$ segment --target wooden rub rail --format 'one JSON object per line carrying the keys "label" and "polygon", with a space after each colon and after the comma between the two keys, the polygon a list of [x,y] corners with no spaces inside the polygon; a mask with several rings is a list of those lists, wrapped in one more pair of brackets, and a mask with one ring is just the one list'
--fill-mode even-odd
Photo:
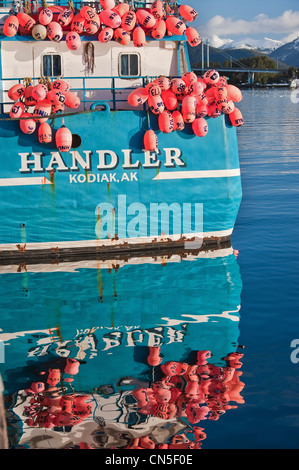
{"label": "wooden rub rail", "polygon": [[158,256],[172,254],[189,254],[196,255],[204,251],[212,251],[231,247],[230,235],[228,236],[216,237],[203,239],[200,245],[190,239],[168,240],[149,243],[130,244],[126,243],[115,245],[92,245],[81,247],[56,247],[41,249],[26,249],[26,245],[21,249],[0,251],[0,265],[29,263],[30,264],[49,262],[57,262],[93,259],[97,259],[102,260],[112,258],[110,256],[123,258],[127,256]]}

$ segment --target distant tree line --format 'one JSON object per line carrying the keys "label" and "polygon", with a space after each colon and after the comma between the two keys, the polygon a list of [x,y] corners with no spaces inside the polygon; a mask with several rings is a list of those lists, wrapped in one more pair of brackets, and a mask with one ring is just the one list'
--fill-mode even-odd
{"label": "distant tree line", "polygon": [[[221,65],[220,62],[210,62],[209,67],[217,69],[220,68],[241,68],[241,64],[245,67],[252,69],[272,69],[272,70],[285,67],[285,69],[278,74],[276,73],[254,73],[254,82],[261,84],[287,83],[298,76],[299,71],[294,67],[288,67],[264,55],[258,55],[247,58],[240,58],[235,62],[233,58],[230,60],[226,59]],[[248,79],[248,73],[244,72],[225,72],[225,75],[230,78],[230,83],[240,84],[243,83],[247,83]],[[202,64],[194,64],[194,68],[200,68]]]}

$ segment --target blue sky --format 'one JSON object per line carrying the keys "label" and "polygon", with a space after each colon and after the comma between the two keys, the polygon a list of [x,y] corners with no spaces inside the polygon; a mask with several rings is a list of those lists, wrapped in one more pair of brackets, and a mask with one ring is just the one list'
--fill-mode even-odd
{"label": "blue sky", "polygon": [[249,37],[257,39],[262,39],[266,37],[287,42],[292,40],[299,36],[299,4],[298,0],[250,0],[246,2],[243,0],[215,0],[211,1],[193,0],[181,0],[181,4],[185,3],[195,8],[198,13],[198,17],[194,25],[204,39],[214,35],[223,38],[237,39],[241,37]]}

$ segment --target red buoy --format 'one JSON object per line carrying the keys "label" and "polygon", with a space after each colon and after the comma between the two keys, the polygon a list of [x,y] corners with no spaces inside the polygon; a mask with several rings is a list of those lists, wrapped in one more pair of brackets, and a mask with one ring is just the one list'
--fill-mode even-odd
{"label": "red buoy", "polygon": [[161,0],[155,0],[152,4],[150,8],[150,12],[154,17],[157,20],[164,18],[165,14],[165,11],[163,3]]}
{"label": "red buoy", "polygon": [[119,4],[112,8],[111,9],[117,13],[121,18],[129,11],[130,7],[131,6],[127,3],[119,3]]}
{"label": "red buoy", "polygon": [[67,82],[63,80],[59,79],[55,80],[51,83],[51,90],[56,90],[60,91],[64,94],[68,92],[69,90],[69,86]]}
{"label": "red buoy", "polygon": [[66,93],[65,94],[65,105],[73,109],[75,109],[79,107],[81,100],[80,102],[80,98],[73,92],[69,91]]}
{"label": "red buoy", "polygon": [[157,151],[158,149],[158,140],[157,136],[153,130],[151,129],[150,129],[146,131],[144,137],[144,150],[153,151]]}
{"label": "red buoy", "polygon": [[235,109],[229,114],[229,118],[231,122],[231,123],[234,127],[238,127],[243,125],[244,123],[243,115],[239,109],[235,107]]}
{"label": "red buoy", "polygon": [[47,26],[53,19],[53,12],[49,9],[51,8],[44,8],[40,11],[38,19],[40,24]]}
{"label": "red buoy", "polygon": [[133,42],[135,47],[141,47],[145,46],[146,42],[146,38],[144,30],[139,26],[137,26],[133,31]]}
{"label": "red buoy", "polygon": [[51,107],[52,107],[51,103],[48,99],[44,99],[46,100],[39,101],[36,105],[33,111],[33,115],[35,120],[42,123],[47,121],[48,117],[51,113]]}
{"label": "red buoy", "polygon": [[41,84],[34,86],[31,92],[31,96],[37,101],[41,101],[47,98],[48,89],[46,85],[39,83]]}
{"label": "red buoy", "polygon": [[174,92],[169,89],[162,91],[161,95],[166,109],[171,110],[169,111],[176,109],[178,104],[177,96],[176,96]]}
{"label": "red buoy", "polygon": [[164,20],[164,19],[161,18],[156,20],[156,24],[155,25],[151,31],[151,34],[154,39],[161,39],[165,36],[166,32],[166,24]]}
{"label": "red buoy", "polygon": [[57,21],[62,27],[69,25],[72,21],[74,17],[74,13],[73,10],[69,9],[66,9],[62,11],[58,14]]}
{"label": "red buoy", "polygon": [[79,34],[83,32],[85,22],[85,18],[83,18],[78,12],[73,18],[71,24],[71,30],[76,32]]}
{"label": "red buoy", "polygon": [[28,113],[24,113],[22,116],[22,118],[29,118],[27,119],[20,120],[20,127],[23,133],[27,134],[31,134],[35,131],[36,127],[36,123],[34,119],[29,119],[30,117],[32,118],[32,114]]}
{"label": "red buoy", "polygon": [[15,101],[22,97],[24,95],[25,91],[25,86],[21,84],[16,84],[11,87],[8,92],[8,96],[11,100]]}
{"label": "red buoy", "polygon": [[160,131],[164,133],[171,133],[174,129],[174,122],[173,117],[171,112],[167,110],[165,110],[159,115],[158,119],[158,123]]}
{"label": "red buoy", "polygon": [[79,34],[77,32],[73,31],[69,31],[66,36],[66,43],[67,47],[71,50],[78,50],[81,46],[81,38]]}
{"label": "red buoy", "polygon": [[16,35],[18,31],[19,25],[19,21],[17,17],[13,15],[10,15],[6,20],[3,27],[3,34],[8,37],[12,37]]}
{"label": "red buoy", "polygon": [[52,22],[48,24],[47,29],[47,33],[48,37],[51,41],[58,42],[62,39],[63,35],[63,33],[61,25],[57,22]]}
{"label": "red buoy", "polygon": [[129,10],[122,16],[121,23],[121,27],[127,31],[131,31],[134,29],[136,22],[136,15],[134,11]]}
{"label": "red buoy", "polygon": [[115,39],[119,44],[126,45],[130,42],[131,38],[128,32],[123,29],[124,28],[119,27],[114,30],[114,37]]}
{"label": "red buoy", "polygon": [[98,40],[103,43],[107,43],[108,42],[112,39],[114,34],[114,30],[113,29],[109,27],[104,27],[106,28],[102,29],[98,36]]}
{"label": "red buoy", "polygon": [[152,28],[155,26],[156,20],[154,16],[146,10],[144,9],[139,9],[136,11],[136,15],[138,23],[142,26],[148,28]]}
{"label": "red buoy", "polygon": [[121,26],[121,22],[122,20],[120,16],[114,11],[110,9],[106,9],[108,10],[102,10],[100,13],[100,19],[103,24],[114,29],[115,29]]}
{"label": "red buoy", "polygon": [[12,106],[10,110],[9,116],[12,118],[17,118],[21,117],[24,112],[25,106],[23,102],[19,101],[16,101]]}
{"label": "red buoy", "polygon": [[200,137],[204,137],[208,132],[208,126],[207,121],[203,118],[197,118],[193,121],[192,126],[192,128],[195,135]]}
{"label": "red buoy", "polygon": [[168,16],[166,19],[166,27],[172,34],[177,35],[183,35],[186,31],[186,26],[184,22],[180,19],[174,16]]}
{"label": "red buoy", "polygon": [[55,139],[56,145],[60,152],[66,152],[70,150],[72,143],[72,134],[70,130],[64,126],[61,127],[61,128],[57,130],[55,137]]}
{"label": "red buoy", "polygon": [[181,113],[179,110],[174,110],[172,114],[174,123],[174,129],[175,131],[179,131],[183,130],[185,126],[182,114]]}
{"label": "red buoy", "polygon": [[40,143],[50,143],[52,140],[52,130],[49,124],[45,122],[39,126],[38,133],[38,139]]}
{"label": "red buoy", "polygon": [[148,99],[148,103],[149,109],[152,113],[156,114],[160,114],[164,111],[165,107],[164,103],[161,96],[159,95],[154,95],[156,96],[149,95]]}
{"label": "red buoy", "polygon": [[199,45],[201,42],[201,38],[199,34],[195,29],[191,27],[187,27],[185,34],[186,34],[187,40],[189,44],[191,47],[195,47]]}
{"label": "red buoy", "polygon": [[22,26],[26,31],[30,31],[32,28],[36,23],[36,22],[32,17],[27,14],[23,12],[19,12],[18,14],[17,12],[17,18],[19,22],[20,26]]}
{"label": "red buoy", "polygon": [[179,8],[179,12],[182,17],[187,21],[191,22],[195,20],[197,18],[198,14],[196,10],[192,7],[188,5],[181,5]]}

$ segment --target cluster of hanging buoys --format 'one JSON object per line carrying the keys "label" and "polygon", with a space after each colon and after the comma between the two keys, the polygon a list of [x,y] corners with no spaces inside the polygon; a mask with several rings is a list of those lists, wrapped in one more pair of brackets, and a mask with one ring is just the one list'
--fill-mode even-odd
{"label": "cluster of hanging buoys", "polygon": [[160,0],[155,0],[149,8],[134,8],[128,3],[122,3],[116,4],[115,0],[99,0],[100,8],[94,8],[90,6],[83,6],[78,10],[68,7],[62,7],[60,12],[50,6],[45,6],[39,9],[37,13],[31,14],[20,12],[7,18],[4,24],[3,33],[10,37],[15,36],[18,32],[22,34],[32,34],[33,39],[40,40],[49,39],[55,42],[60,42],[66,32],[66,44],[69,49],[76,50],[81,46],[81,34],[97,36],[99,41],[105,43],[112,40],[126,46],[131,40],[136,48],[145,46],[147,38],[161,39],[166,36],[185,35],[189,44],[193,47],[201,43],[201,39],[197,31],[185,23],[194,21],[197,16],[197,10],[187,5],[181,5],[177,12],[173,11],[168,3],[164,3]]}
{"label": "cluster of hanging buoys", "polygon": [[[49,116],[65,110],[65,106],[72,109],[78,108],[80,104],[80,99],[77,94],[71,91],[67,82],[61,79],[56,79],[52,82],[48,81],[34,85],[29,81],[27,85],[21,84],[13,85],[8,91],[8,97],[15,102],[11,108],[9,114],[11,118],[20,118],[20,128],[23,133],[28,134],[33,134],[39,123],[38,132],[38,139],[40,143],[45,144],[52,142],[53,138],[52,128],[48,123]],[[72,145],[72,132],[64,125],[56,131],[55,138],[55,143],[60,152],[65,152],[69,151]],[[29,108],[33,108],[32,112],[29,112]]]}
{"label": "cluster of hanging buoys", "polygon": [[90,416],[92,410],[91,399],[90,395],[71,393],[66,393],[64,383],[70,383],[74,381],[74,376],[78,374],[79,370],[80,362],[73,358],[67,358],[66,363],[63,368],[48,368],[46,372],[41,370],[39,380],[31,383],[30,387],[24,391],[30,399],[28,405],[24,407],[24,415],[26,418],[25,422],[28,427],[36,427],[49,429],[58,426],[76,426]]}
{"label": "cluster of hanging buoys", "polygon": [[[158,116],[158,122],[159,130],[164,133],[169,133],[183,130],[186,124],[191,126],[193,131],[196,136],[203,137],[208,133],[208,123],[206,117],[216,118],[223,114],[227,114],[232,125],[236,127],[243,125],[244,121],[241,111],[234,105],[242,100],[242,94],[239,88],[233,85],[228,84],[225,77],[221,77],[216,70],[208,70],[202,77],[198,77],[195,73],[191,71],[186,73],[180,78],[175,78],[171,79],[164,76],[155,79],[143,87],[139,87],[130,92],[127,99],[128,103],[133,107],[137,107],[146,103],[149,111]],[[144,144],[145,150],[155,151],[157,148],[157,137],[152,129],[148,129],[144,136]]]}
{"label": "cluster of hanging buoys", "polygon": [[[154,443],[150,436],[145,436],[148,447],[141,440],[132,442],[128,448],[181,448],[200,448],[202,440],[206,437],[204,429],[194,425],[205,419],[216,420],[229,409],[237,408],[238,404],[244,404],[244,399],[240,394],[245,384],[240,381],[242,361],[243,354],[236,352],[230,353],[224,359],[226,366],[218,366],[208,361],[211,357],[211,352],[206,350],[196,351],[196,364],[190,364],[185,362],[169,361],[162,363],[160,347],[150,347],[147,362],[152,367],[159,367],[159,380],[154,381],[149,388],[139,387],[131,393],[137,401],[138,412],[149,416],[153,416],[165,420],[177,418],[187,420],[191,426],[190,431],[193,435],[192,441],[184,433],[173,436],[171,442],[160,444]],[[231,405],[234,401],[237,405]]]}

